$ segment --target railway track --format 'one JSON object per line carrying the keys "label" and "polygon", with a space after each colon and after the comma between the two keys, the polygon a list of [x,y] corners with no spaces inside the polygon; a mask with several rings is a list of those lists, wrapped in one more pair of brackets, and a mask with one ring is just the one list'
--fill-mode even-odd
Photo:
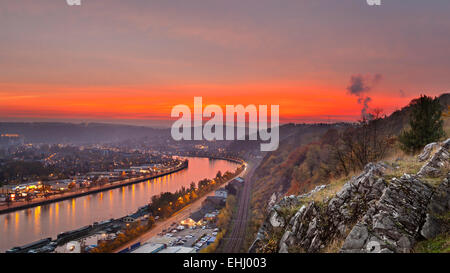
{"label": "railway track", "polygon": [[250,207],[251,187],[252,189],[253,174],[259,163],[259,161],[250,166],[251,170],[245,177],[244,187],[239,196],[238,209],[236,217],[233,222],[232,231],[230,235],[223,239],[225,244],[223,250],[224,253],[239,253],[241,249],[247,225]]}

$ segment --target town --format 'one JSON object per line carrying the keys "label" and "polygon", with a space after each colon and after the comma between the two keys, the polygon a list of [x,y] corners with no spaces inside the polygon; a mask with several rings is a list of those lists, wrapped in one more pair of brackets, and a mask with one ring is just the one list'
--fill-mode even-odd
{"label": "town", "polygon": [[221,210],[225,208],[229,195],[235,195],[241,188],[244,182],[241,177],[237,177],[205,198],[199,209],[191,213],[187,218],[168,224],[159,224],[164,220],[160,216],[149,213],[149,206],[140,207],[135,213],[116,219],[111,219],[99,222],[75,230],[59,233],[55,239],[47,238],[21,246],[12,248],[7,253],[78,253],[99,252],[99,247],[107,245],[134,229],[143,226],[152,226],[158,233],[145,241],[135,242],[129,246],[117,249],[117,253],[195,253],[204,251],[209,246],[215,243],[218,236],[223,236],[223,227],[220,223]]}
{"label": "town", "polygon": [[[161,176],[187,167],[187,162],[170,156],[152,152],[135,150],[129,151],[122,151],[116,148],[86,147],[77,147],[65,145],[50,146],[46,145],[35,146],[30,144],[18,147],[16,151],[10,156],[10,160],[2,163],[3,180],[8,184],[0,187],[0,208],[11,208],[21,203],[26,205],[38,200],[45,201],[55,197],[72,196],[115,187]],[[22,167],[13,174],[16,162],[20,162]],[[19,136],[7,136],[7,138],[16,138]],[[35,181],[26,180],[40,179]]]}

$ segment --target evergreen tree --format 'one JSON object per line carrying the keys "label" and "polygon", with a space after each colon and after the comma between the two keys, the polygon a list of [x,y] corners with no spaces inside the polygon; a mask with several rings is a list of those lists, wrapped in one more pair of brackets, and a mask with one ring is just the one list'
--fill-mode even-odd
{"label": "evergreen tree", "polygon": [[437,141],[445,135],[443,128],[443,120],[441,119],[442,113],[442,109],[440,104],[438,98],[433,98],[423,95],[421,97],[413,100],[410,104],[411,110],[410,121],[409,123],[411,128],[401,133],[399,137],[399,141],[403,150],[407,152],[414,152],[423,148],[426,144]]}

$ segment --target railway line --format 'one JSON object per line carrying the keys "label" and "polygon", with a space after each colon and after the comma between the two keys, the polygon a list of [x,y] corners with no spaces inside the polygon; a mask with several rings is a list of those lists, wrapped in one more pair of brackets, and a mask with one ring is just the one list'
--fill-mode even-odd
{"label": "railway line", "polygon": [[223,238],[225,244],[222,250],[225,253],[240,253],[242,245],[245,235],[245,231],[247,227],[250,205],[251,192],[252,188],[253,176],[255,170],[259,164],[259,160],[253,164],[251,163],[249,164],[250,170],[246,175],[243,189],[239,195],[238,209],[236,217],[232,223],[233,223],[230,236]]}

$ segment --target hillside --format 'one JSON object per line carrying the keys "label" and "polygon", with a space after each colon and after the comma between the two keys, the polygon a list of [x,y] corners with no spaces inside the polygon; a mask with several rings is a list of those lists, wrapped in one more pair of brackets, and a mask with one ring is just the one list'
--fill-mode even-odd
{"label": "hillside", "polygon": [[[255,172],[251,204],[252,216],[246,240],[246,249],[250,246],[258,230],[265,218],[267,206],[271,203],[278,201],[284,196],[293,194],[297,195],[309,192],[319,185],[326,185],[334,181],[342,183],[347,178],[360,172],[370,162],[376,162],[383,159],[395,158],[403,154],[396,143],[396,136],[408,125],[411,109],[409,105],[387,116],[383,116],[368,125],[350,124],[338,124],[325,126],[320,130],[297,132],[282,140],[278,150],[267,154]],[[356,158],[344,163],[342,158],[354,156],[354,150],[346,151],[349,145],[357,144],[368,135],[368,144],[373,148],[363,153],[365,158]],[[450,103],[450,94],[444,94],[439,97],[439,101],[443,109],[448,107]],[[447,134],[450,134],[450,119],[446,118],[444,123]]]}
{"label": "hillside", "polygon": [[275,252],[379,252],[383,253],[436,252],[450,252],[450,220],[449,216],[450,206],[450,138],[441,143],[434,143],[427,146],[419,157],[412,157],[405,159],[398,159],[391,162],[369,163],[360,174],[342,184],[339,180],[333,181],[328,185],[321,186],[307,194],[286,196],[274,205],[269,207],[266,217],[249,251],[270,253]]}
{"label": "hillside", "polygon": [[139,126],[93,123],[82,123],[78,124],[70,123],[46,122],[0,122],[0,133],[18,134],[24,137],[26,142],[33,143],[63,143],[82,144],[101,143],[121,141],[129,139],[135,139],[145,137],[151,137],[163,141],[170,136],[170,131],[166,129],[156,129],[148,127]]}

